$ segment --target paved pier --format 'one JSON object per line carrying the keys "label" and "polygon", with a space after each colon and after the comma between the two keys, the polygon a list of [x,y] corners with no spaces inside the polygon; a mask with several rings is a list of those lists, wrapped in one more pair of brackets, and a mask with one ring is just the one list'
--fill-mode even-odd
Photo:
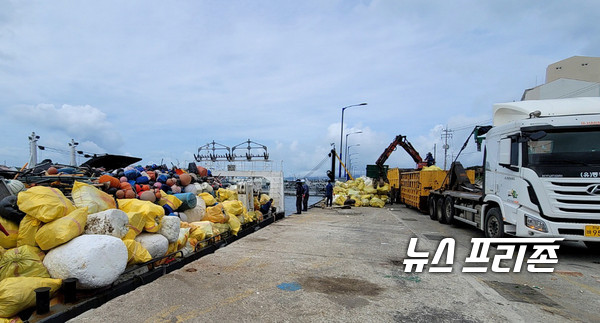
{"label": "paved pier", "polygon": [[[600,304],[600,272],[599,257],[591,254],[582,246],[571,244],[562,246],[556,273],[548,274],[517,273],[499,274],[494,273],[470,274],[461,272],[462,263],[470,250],[470,237],[483,237],[480,232],[468,226],[440,224],[419,213],[401,206],[380,208],[327,209],[313,208],[301,215],[290,216],[220,249],[216,252],[73,319],[74,322],[397,322],[528,322],[597,321]],[[419,237],[418,250],[435,251],[442,236],[455,236],[457,245],[456,262],[452,273],[405,273],[403,263],[410,237]]]}

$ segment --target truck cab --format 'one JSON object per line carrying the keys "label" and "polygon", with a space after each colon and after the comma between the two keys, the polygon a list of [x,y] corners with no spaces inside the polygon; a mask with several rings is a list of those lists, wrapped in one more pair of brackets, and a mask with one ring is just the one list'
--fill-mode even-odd
{"label": "truck cab", "polygon": [[478,201],[461,198],[460,192],[444,191],[437,192],[437,202],[450,195],[451,203],[438,211],[439,216],[445,216],[445,221],[454,218],[468,222],[484,230],[487,237],[500,237],[506,233],[521,237],[560,237],[569,240],[580,240],[597,249],[600,242],[600,98],[568,98],[570,99],[526,101],[498,104],[494,105],[494,125],[485,135],[484,170],[483,191]]}

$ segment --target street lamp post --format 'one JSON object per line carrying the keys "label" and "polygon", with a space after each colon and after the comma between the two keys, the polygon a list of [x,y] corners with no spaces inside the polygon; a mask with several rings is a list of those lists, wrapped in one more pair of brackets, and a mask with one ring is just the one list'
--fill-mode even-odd
{"label": "street lamp post", "polygon": [[[354,153],[350,154],[350,148],[353,147],[360,146],[360,144],[356,144],[354,145],[346,146],[346,152],[345,159],[344,163],[346,164],[346,168],[350,169],[349,168],[348,160],[352,158],[350,157],[353,155],[357,155],[357,153]],[[347,175],[346,177],[347,181],[349,179]],[[351,164],[351,159],[350,161]]]}
{"label": "street lamp post", "polygon": [[358,155],[358,153],[357,152],[349,154],[349,165],[346,166],[351,168],[354,167],[354,161],[357,159],[355,159],[351,156]]}
{"label": "street lamp post", "polygon": [[[361,104],[357,104],[348,106],[342,108],[341,124],[340,143],[340,151],[339,156],[343,156],[343,150],[342,152],[343,146],[342,147],[343,142],[343,132],[344,126],[343,128],[344,118],[344,113],[345,109],[352,107],[359,106],[363,106],[368,104],[366,103],[359,103]],[[340,160],[339,171],[338,177],[341,178],[341,174],[342,174],[341,170],[342,168],[342,164]]]}
{"label": "street lamp post", "polygon": [[345,165],[347,163],[348,153],[348,136],[354,134],[359,134],[363,132],[359,130],[359,131],[354,132],[346,134],[345,141],[345,150],[346,152],[344,156],[344,161]]}

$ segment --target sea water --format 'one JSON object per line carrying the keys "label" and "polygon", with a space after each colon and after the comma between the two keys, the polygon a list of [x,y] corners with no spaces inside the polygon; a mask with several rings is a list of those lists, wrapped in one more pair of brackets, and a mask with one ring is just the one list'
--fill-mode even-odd
{"label": "sea water", "polygon": [[[285,213],[286,217],[287,216],[291,214],[296,213],[296,197],[294,196],[286,195],[284,199]],[[325,197],[321,195],[310,195],[309,197],[308,204],[309,206],[314,204],[320,201]]]}

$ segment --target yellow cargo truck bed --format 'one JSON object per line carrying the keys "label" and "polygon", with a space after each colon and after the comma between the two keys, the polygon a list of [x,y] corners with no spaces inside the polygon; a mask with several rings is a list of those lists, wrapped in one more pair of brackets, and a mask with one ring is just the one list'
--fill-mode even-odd
{"label": "yellow cargo truck bed", "polygon": [[400,172],[399,168],[392,168],[388,170],[387,175],[388,180],[391,188],[399,188],[400,186]]}
{"label": "yellow cargo truck bed", "polygon": [[[400,198],[401,202],[409,206],[419,209],[423,211],[427,211],[427,199],[430,190],[439,189],[446,176],[447,171],[441,170],[435,170],[429,171],[423,170],[421,171],[414,171],[401,173],[400,175],[401,197]],[[467,175],[471,183],[474,183],[475,172],[472,170],[468,170]]]}

